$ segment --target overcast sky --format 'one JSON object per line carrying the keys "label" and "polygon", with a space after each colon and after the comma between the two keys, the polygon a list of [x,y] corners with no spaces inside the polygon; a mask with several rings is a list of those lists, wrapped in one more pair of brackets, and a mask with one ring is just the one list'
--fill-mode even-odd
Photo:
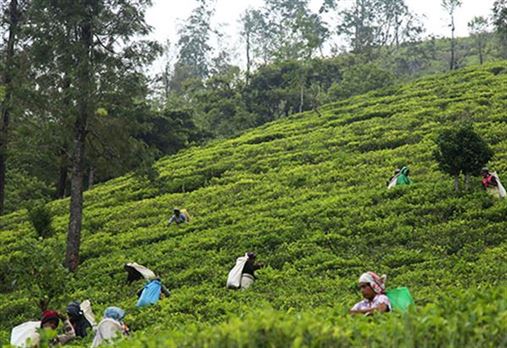
{"label": "overcast sky", "polygon": [[[177,39],[177,30],[196,5],[196,0],[153,0],[153,6],[147,13],[147,22],[154,27],[153,38],[161,42],[169,40],[174,43]],[[239,46],[238,32],[240,26],[238,22],[241,13],[249,7],[258,7],[262,5],[262,0],[217,0],[216,14],[214,20],[215,24],[222,23],[226,25],[228,35],[227,44],[235,47]],[[422,20],[427,30],[427,35],[431,34],[441,36],[448,36],[447,19],[440,5],[441,0],[405,0],[413,12],[423,16]],[[489,17],[494,0],[463,0],[463,6],[457,11],[457,36],[467,36],[467,23],[472,17],[482,15]],[[312,9],[317,10],[321,6],[322,0],[311,0]],[[352,0],[342,0],[346,2]]]}

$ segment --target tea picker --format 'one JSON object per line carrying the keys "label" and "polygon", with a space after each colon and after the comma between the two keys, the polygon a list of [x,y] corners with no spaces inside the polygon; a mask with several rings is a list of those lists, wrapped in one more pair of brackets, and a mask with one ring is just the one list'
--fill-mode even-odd
{"label": "tea picker", "polygon": [[177,225],[190,222],[191,217],[187,210],[188,209],[184,209],[174,208],[172,217],[169,219],[168,226],[173,225],[171,224],[176,223]]}
{"label": "tea picker", "polygon": [[255,262],[256,258],[256,254],[252,252],[247,252],[244,257],[240,257],[236,260],[236,264],[231,270],[228,275],[227,284],[227,288],[232,289],[246,289],[250,287],[256,280],[255,271],[263,267],[263,264]]}
{"label": "tea picker", "polygon": [[127,263],[124,267],[127,272],[127,283],[130,284],[134,281],[145,278],[146,282],[143,288],[137,293],[138,299],[136,306],[141,307],[157,303],[160,299],[162,294],[169,298],[171,292],[162,284],[161,280],[153,271],[142,265],[135,263]]}

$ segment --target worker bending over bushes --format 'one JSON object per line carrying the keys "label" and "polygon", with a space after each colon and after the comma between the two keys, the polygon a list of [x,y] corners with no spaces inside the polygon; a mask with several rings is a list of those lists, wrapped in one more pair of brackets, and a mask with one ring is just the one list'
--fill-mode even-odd
{"label": "worker bending over bushes", "polygon": [[127,326],[124,322],[125,312],[121,309],[117,307],[108,307],[104,313],[104,319],[99,323],[97,328],[95,337],[92,343],[92,348],[98,347],[98,346],[115,338],[130,334]]}
{"label": "worker bending over bushes", "polygon": [[248,252],[242,257],[238,258],[234,267],[229,273],[227,281],[227,288],[234,289],[246,289],[250,287],[256,280],[255,271],[263,267],[263,264],[255,262],[256,258],[256,254],[252,252]]}
{"label": "worker bending over bushes", "polygon": [[400,169],[396,169],[394,175],[389,179],[388,184],[388,189],[392,189],[396,186],[400,186],[409,185],[413,183],[410,177],[409,176],[410,172],[409,167],[405,166]]}
{"label": "worker bending over bushes", "polygon": [[501,182],[496,172],[490,172],[488,168],[486,167],[481,170],[481,174],[483,178],[482,183],[483,187],[494,196],[498,198],[504,198],[507,196],[506,191]]}
{"label": "worker bending over bushes", "polygon": [[168,297],[170,296],[170,292],[162,283],[161,279],[151,270],[144,266],[134,262],[125,264],[124,268],[127,272],[127,283],[130,284],[135,281],[141,279],[145,279],[146,281],[142,289],[137,292],[138,298],[137,306],[142,307],[155,304],[160,300],[162,295]]}
{"label": "worker bending over bushes", "polygon": [[90,300],[82,301],[72,301],[67,307],[68,318],[56,311],[52,310],[47,310],[42,313],[40,321],[28,321],[13,328],[11,335],[11,345],[17,347],[40,347],[41,341],[40,330],[48,330],[57,331],[61,321],[63,324],[63,334],[59,334],[48,343],[51,345],[63,345],[68,343],[77,337],[86,337],[88,330],[96,327],[95,317],[92,310]]}
{"label": "worker bending over bushes", "polygon": [[172,217],[169,220],[168,224],[169,226],[175,223],[178,225],[184,223],[188,223],[190,220],[190,216],[187,210],[185,209],[174,208]]}

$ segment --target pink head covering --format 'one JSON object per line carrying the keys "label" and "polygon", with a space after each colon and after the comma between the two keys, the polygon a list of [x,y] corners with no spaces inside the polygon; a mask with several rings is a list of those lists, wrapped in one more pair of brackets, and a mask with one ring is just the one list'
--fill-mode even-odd
{"label": "pink head covering", "polygon": [[387,277],[386,275],[378,276],[376,273],[372,272],[367,272],[363,274],[362,274],[360,278],[359,279],[359,283],[365,283],[369,284],[376,294],[384,294],[385,292],[385,282]]}

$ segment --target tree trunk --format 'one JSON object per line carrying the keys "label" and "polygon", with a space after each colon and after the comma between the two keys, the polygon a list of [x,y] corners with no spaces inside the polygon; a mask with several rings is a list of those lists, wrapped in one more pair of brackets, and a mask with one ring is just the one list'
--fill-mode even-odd
{"label": "tree trunk", "polygon": [[5,208],[5,194],[6,172],[6,161],[7,139],[7,131],[8,127],[9,113],[7,107],[5,107],[2,113],[2,126],[0,130],[1,134],[0,135],[0,215],[4,214]]}
{"label": "tree trunk", "polygon": [[250,28],[248,28],[246,32],[246,84],[248,85],[249,83],[251,71],[251,56],[250,50],[251,52],[250,33]]}
{"label": "tree trunk", "polygon": [[396,13],[395,16],[395,45],[397,50],[399,49],[400,45],[399,32],[400,28],[400,24],[398,16],[398,13]]}
{"label": "tree trunk", "polygon": [[304,80],[303,78],[301,82],[300,93],[300,98],[299,113],[301,113],[303,112],[304,102]]}
{"label": "tree trunk", "polygon": [[355,52],[356,53],[360,52],[362,48],[361,44],[362,28],[362,27],[359,22],[360,18],[359,12],[360,14],[360,8],[361,4],[360,2],[356,0],[355,6],[356,6],[355,10],[354,27],[355,32],[354,35],[354,41],[353,48]]}
{"label": "tree trunk", "polygon": [[61,199],[66,196],[66,192],[68,177],[69,166],[68,161],[67,152],[65,148],[62,148],[59,153],[60,159],[59,168],[59,172],[56,191],[55,196],[56,199]]}
{"label": "tree trunk", "polygon": [[455,57],[455,28],[454,15],[452,15],[451,18],[451,55],[450,66],[450,70],[454,70],[456,68]]}
{"label": "tree trunk", "polygon": [[468,191],[470,186],[470,174],[465,174],[465,182],[464,180],[465,187],[465,191]]}
{"label": "tree trunk", "polygon": [[[4,212],[5,192],[6,170],[6,160],[5,156],[3,152],[7,144],[2,142],[1,146],[0,159],[0,214],[1,216]],[[2,137],[3,137],[5,133],[3,131]]]}
{"label": "tree trunk", "polygon": [[164,91],[164,97],[166,101],[169,99],[170,89],[170,65],[168,61],[165,66],[163,75],[162,79]]}
{"label": "tree trunk", "polygon": [[74,134],[74,146],[72,162],[70,213],[69,225],[68,229],[65,265],[71,272],[75,272],[79,264],[79,252],[81,237],[83,202],[83,183],[85,167],[84,165],[85,153],[85,144],[87,132],[87,123],[93,112],[93,107],[92,56],[93,37],[92,30],[92,16],[87,14],[79,28],[79,45],[80,49],[78,53],[79,60],[77,66],[76,84],[80,93],[77,99],[78,108],[78,112],[75,123]]}
{"label": "tree trunk", "polygon": [[75,129],[75,133],[74,154],[72,166],[71,186],[70,216],[67,240],[66,260],[65,261],[66,267],[72,272],[76,272],[79,262],[79,253],[82,221],[83,199],[84,157],[86,129],[83,128],[81,117],[81,115],[76,122]]}
{"label": "tree trunk", "polygon": [[5,87],[5,95],[4,100],[1,106],[0,148],[0,215],[4,213],[5,201],[5,192],[6,172],[7,166],[6,162],[8,142],[8,132],[10,120],[10,110],[12,99],[12,74],[14,70],[14,50],[17,34],[19,21],[18,4],[18,0],[11,0],[9,6],[8,14],[9,24],[7,46],[5,52],[4,69],[2,78],[2,82]]}
{"label": "tree trunk", "polygon": [[454,186],[455,192],[459,192],[459,175],[455,175],[454,178]]}
{"label": "tree trunk", "polygon": [[68,174],[68,166],[64,164],[63,163],[60,167],[59,172],[59,178],[57,186],[56,199],[60,199],[65,197],[66,189]]}
{"label": "tree trunk", "polygon": [[95,169],[94,167],[90,167],[89,171],[88,182],[88,190],[91,190],[93,188],[95,176]]}
{"label": "tree trunk", "polygon": [[479,44],[479,55],[480,65],[483,65],[484,61],[484,51],[483,53],[484,45],[484,41],[481,41],[484,39],[479,39],[481,40]]}

